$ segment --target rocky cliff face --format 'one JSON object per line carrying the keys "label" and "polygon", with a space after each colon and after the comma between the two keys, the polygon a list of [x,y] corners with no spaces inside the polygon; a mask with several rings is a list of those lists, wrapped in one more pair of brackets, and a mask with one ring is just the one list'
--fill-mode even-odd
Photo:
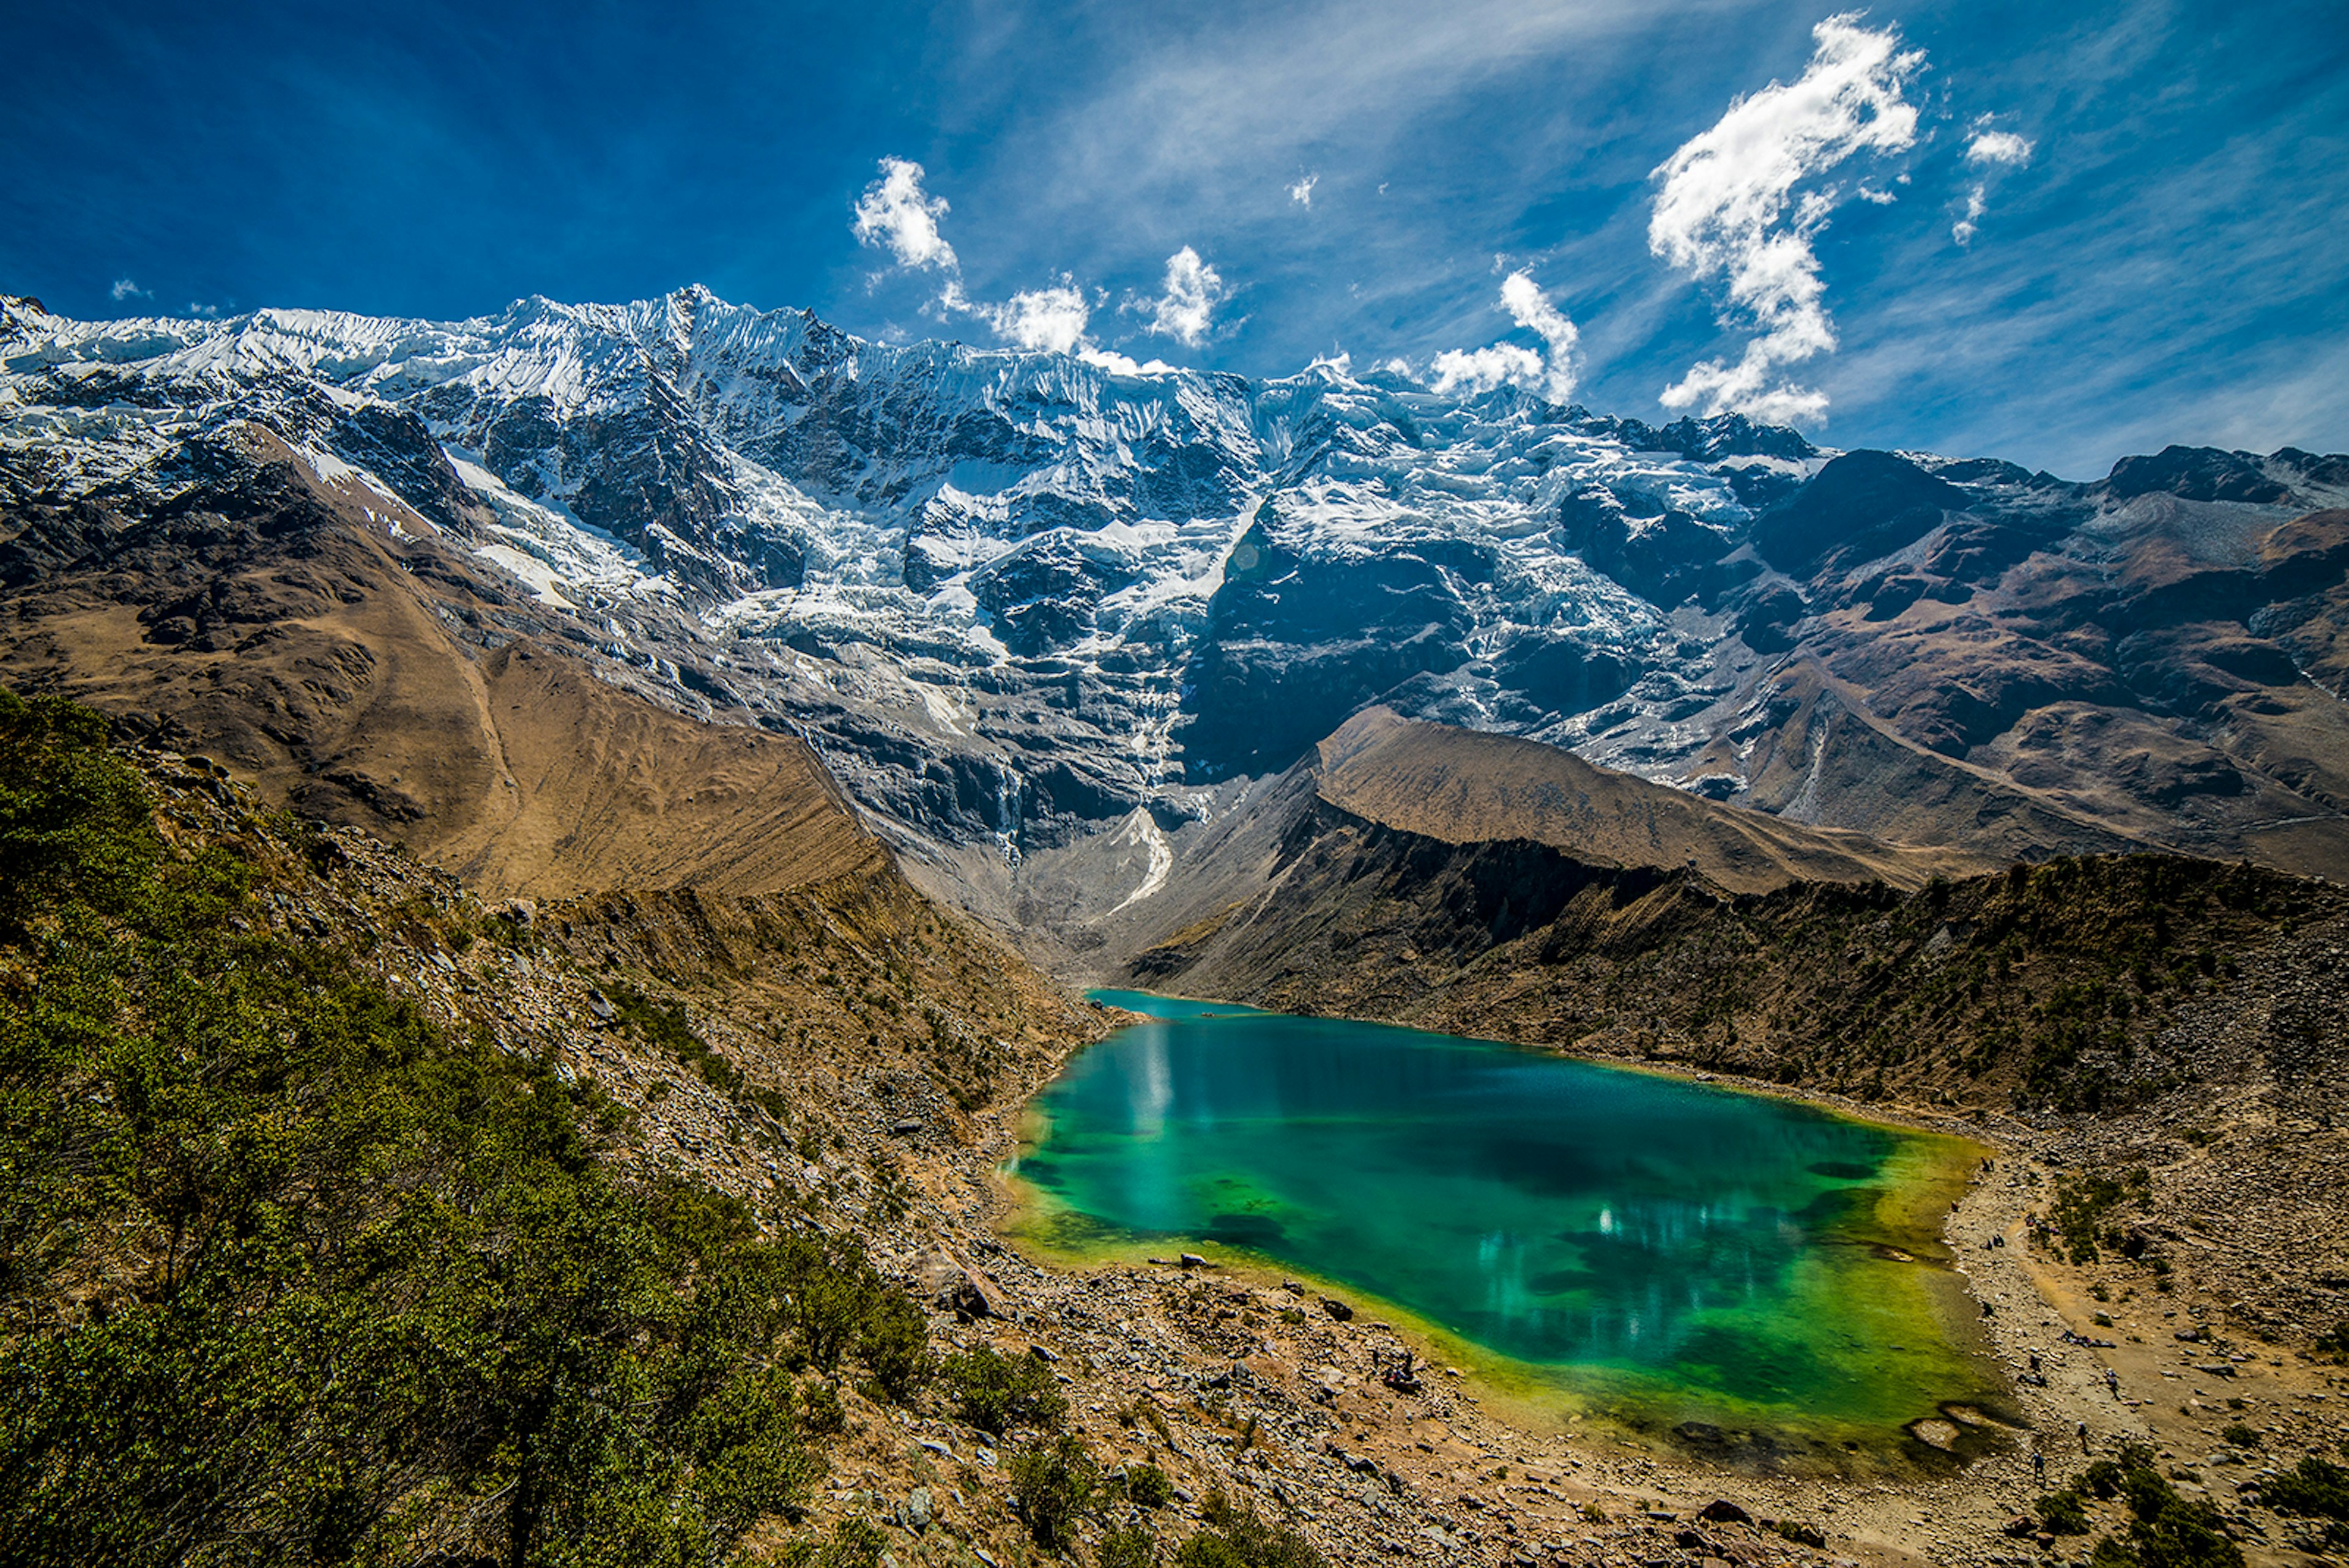
{"label": "rocky cliff face", "polygon": [[[751,311],[695,290],[623,307],[521,302],[497,317],[439,324],[275,310],[226,322],[67,322],[21,300],[0,307],[0,473],[12,597],[67,577],[103,598],[111,558],[171,517],[235,510],[201,497],[240,483],[233,431],[260,430],[342,495],[346,519],[401,554],[429,533],[471,585],[450,625],[478,647],[538,638],[685,711],[803,734],[921,876],[1002,917],[1044,909],[1069,940],[1129,898],[1154,896],[1212,815],[1369,704],[1565,746],[1590,761],[1799,822],[2010,857],[2152,844],[2349,871],[2349,754],[2341,707],[2349,639],[2349,459],[2173,449],[2081,485],[1992,461],[1829,450],[1733,418],[1654,428],[1500,391],[1466,401],[1328,365],[1272,383],[1179,372],[1123,376],[1061,356],[861,342],[803,313]],[[208,649],[234,606],[140,602],[140,647]],[[5,662],[39,667],[41,633],[18,616]]]}

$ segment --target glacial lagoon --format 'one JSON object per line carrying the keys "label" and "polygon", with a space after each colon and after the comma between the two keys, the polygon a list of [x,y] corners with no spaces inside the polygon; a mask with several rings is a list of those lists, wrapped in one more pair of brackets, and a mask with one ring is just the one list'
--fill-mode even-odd
{"label": "glacial lagoon", "polygon": [[1940,1226],[1982,1150],[1961,1140],[1847,1118],[1791,1100],[1415,1030],[1102,991],[1095,999],[1150,1015],[1081,1054],[1032,1104],[1025,1149],[1009,1171],[1027,1190],[1016,1239],[1064,1263],[1195,1250],[1236,1266],[1298,1273],[1420,1334],[1535,1418],[1596,1418],[1732,1462],[1811,1470],[1933,1465],[1998,1441],[2000,1387],[1982,1355],[1976,1314],[1950,1263]]}

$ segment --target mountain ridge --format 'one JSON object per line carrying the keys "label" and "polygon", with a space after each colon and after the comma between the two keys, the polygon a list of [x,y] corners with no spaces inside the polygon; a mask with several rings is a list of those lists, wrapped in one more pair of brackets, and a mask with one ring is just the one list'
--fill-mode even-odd
{"label": "mountain ridge", "polygon": [[1908,888],[1940,875],[1990,869],[1991,860],[1945,850],[1887,844],[1847,830],[1807,828],[1594,767],[1568,752],[1510,737],[1407,720],[1381,706],[1362,710],[1319,745],[1313,780],[1320,800],[1367,821],[1455,846],[1519,839],[1568,851],[1582,862],[1613,867],[1683,865],[1733,892],[1762,891],[1795,881],[1880,881]]}
{"label": "mountain ridge", "polygon": [[345,489],[372,525],[412,513],[439,528],[475,607],[458,616],[478,648],[519,636],[583,657],[603,678],[690,715],[802,737],[926,887],[1010,929],[1048,906],[1066,943],[1129,898],[1158,898],[1201,826],[1367,706],[1542,742],[1623,773],[1795,822],[2007,859],[2147,846],[2349,875],[2349,459],[2169,447],[2083,485],[1992,460],[1833,450],[1733,416],[1657,427],[1502,390],[1466,400],[1326,364],[1272,382],[1170,370],[1129,376],[1051,353],[863,342],[805,313],[735,307],[698,288],[624,306],[521,300],[501,315],[439,324],[276,310],[222,322],[69,323],[21,302],[0,306],[0,504],[13,518],[87,507],[99,536],[182,504],[224,431],[255,423]]}

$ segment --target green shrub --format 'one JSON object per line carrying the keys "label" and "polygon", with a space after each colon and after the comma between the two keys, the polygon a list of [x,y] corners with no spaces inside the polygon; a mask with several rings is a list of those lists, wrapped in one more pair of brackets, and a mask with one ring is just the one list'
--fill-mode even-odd
{"label": "green shrub", "polygon": [[874,1293],[867,1306],[856,1338],[856,1354],[872,1376],[873,1383],[887,1399],[905,1403],[936,1374],[936,1364],[928,1352],[926,1318],[916,1304],[897,1293]]}
{"label": "green shrub", "polygon": [[1152,1510],[1163,1509],[1172,1501],[1173,1490],[1171,1482],[1165,1471],[1155,1464],[1145,1461],[1130,1466],[1127,1472],[1126,1492],[1129,1500],[1138,1507]]}
{"label": "green shrub", "polygon": [[1067,1405],[1050,1369],[1033,1355],[1004,1356],[987,1346],[947,1357],[941,1369],[962,1421],[998,1437],[1017,1426],[1057,1429],[1066,1418]]}
{"label": "green shrub", "polygon": [[2144,1445],[2125,1446],[2118,1463],[2118,1493],[2127,1499],[2134,1518],[2125,1536],[2105,1536],[2091,1552],[2091,1568],[2243,1568],[2240,1547],[2226,1535],[2223,1520],[2208,1501],[2189,1502],[2181,1498],[2154,1467],[2154,1454]]}
{"label": "green shrub", "polygon": [[604,981],[603,989],[615,1010],[615,1023],[695,1067],[708,1083],[723,1092],[733,1092],[742,1087],[739,1072],[692,1027],[681,1002],[661,1007],[631,984],[615,979]]}
{"label": "green shrub", "polygon": [[2046,1531],[2058,1535],[2086,1534],[2091,1525],[2083,1501],[2076,1492],[2067,1490],[2041,1497],[2033,1506]]}
{"label": "green shrub", "polygon": [[2231,1447],[2241,1448],[2255,1448],[2261,1446],[2263,1440],[2261,1432],[2244,1423],[2237,1422],[2225,1427],[2220,1433],[2221,1440]]}
{"label": "green shrub", "polygon": [[1185,1542],[1176,1558],[1178,1568],[1327,1568],[1326,1561],[1303,1535],[1292,1530],[1267,1523],[1252,1511],[1235,1507],[1219,1490],[1209,1496],[1202,1509],[1208,1527]]}
{"label": "green shrub", "polygon": [[1013,1501],[1037,1545],[1050,1549],[1065,1544],[1071,1537],[1075,1524],[1092,1502],[1100,1483],[1100,1469],[1074,1434],[1065,1434],[1025,1448],[1013,1454],[1008,1466]]}
{"label": "green shrub", "polygon": [[805,1544],[786,1558],[797,1568],[881,1568],[887,1548],[887,1539],[882,1530],[866,1519],[852,1517],[838,1521],[830,1538],[819,1543]]}
{"label": "green shrub", "polygon": [[925,1342],[926,1322],[916,1306],[874,1271],[856,1238],[802,1230],[785,1234],[770,1250],[766,1280],[792,1362],[833,1372],[853,1352],[864,1361],[876,1389],[887,1398],[906,1399],[926,1382],[932,1370]]}
{"label": "green shrub", "polygon": [[2055,1186],[2053,1222],[2071,1262],[2088,1263],[2099,1261],[2098,1243],[2105,1216],[2113,1208],[2127,1200],[2144,1201],[2150,1194],[2150,1173],[2143,1168],[2133,1168],[2117,1177],[2095,1172],[2075,1178],[2059,1177]]}
{"label": "green shrub", "polygon": [[1099,1568],[1152,1568],[1156,1556],[1154,1540],[1149,1532],[1139,1524],[1132,1524],[1110,1532],[1102,1541],[1098,1554]]}
{"label": "green shrub", "polygon": [[102,916],[120,915],[151,888],[164,849],[141,779],[135,770],[106,751],[106,722],[95,712],[60,699],[44,698],[28,702],[0,690],[0,940],[13,940],[41,913],[58,914],[78,906]]}
{"label": "green shrub", "polygon": [[2342,1527],[2349,1521],[2349,1469],[2313,1454],[2303,1457],[2296,1469],[2268,1480],[2261,1486],[2264,1502],[2278,1512],[2319,1518],[2333,1521],[2327,1529],[2327,1538],[2336,1544],[2349,1546],[2349,1531]]}
{"label": "green shrub", "polygon": [[802,1385],[800,1392],[802,1428],[810,1433],[821,1435],[835,1435],[846,1429],[846,1414],[837,1391],[828,1384],[817,1380]]}

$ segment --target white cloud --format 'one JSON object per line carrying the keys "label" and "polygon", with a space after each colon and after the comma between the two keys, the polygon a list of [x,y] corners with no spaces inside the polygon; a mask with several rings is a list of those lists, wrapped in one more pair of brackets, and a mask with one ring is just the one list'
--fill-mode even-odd
{"label": "white cloud", "polygon": [[1078,349],[1077,356],[1083,362],[1117,374],[1133,375],[1151,375],[1173,372],[1176,368],[1154,358],[1147,362],[1141,362],[1116,351],[1088,345]]}
{"label": "white cloud", "polygon": [[213,319],[219,317],[221,309],[218,306],[191,301],[185,307],[185,315],[206,319]]}
{"label": "white cloud", "polygon": [[[1966,163],[1994,171],[2001,166],[2027,166],[2033,152],[2033,143],[2013,132],[1977,130],[1969,141],[1965,155]],[[1987,210],[1988,181],[1977,182],[1969,192],[1965,214],[1952,224],[1951,236],[1961,247],[1969,246],[1979,231],[1979,221]]]}
{"label": "white cloud", "polygon": [[[921,164],[886,156],[880,161],[881,177],[867,187],[856,205],[854,231],[861,244],[885,245],[898,266],[910,270],[935,269],[944,275],[937,296],[925,314],[972,317],[986,323],[1002,342],[1023,350],[1069,354],[1118,374],[1147,374],[1172,369],[1155,358],[1146,364],[1100,347],[1087,335],[1093,303],[1066,273],[1043,288],[1019,291],[1000,305],[970,298],[963,283],[958,257],[938,225],[950,210],[947,201],[926,192]],[[1152,302],[1153,331],[1164,331],[1193,346],[1204,339],[1214,306],[1225,295],[1221,277],[1187,245],[1168,260],[1166,296]]]}
{"label": "white cloud", "polygon": [[1511,344],[1500,343],[1473,350],[1445,350],[1437,355],[1433,363],[1432,389],[1441,393],[1479,394],[1506,385],[1532,388],[1542,383],[1545,372],[1542,358],[1536,350]]}
{"label": "white cloud", "polygon": [[1206,339],[1215,307],[1229,294],[1216,267],[1203,260],[1193,247],[1186,245],[1167,259],[1164,292],[1156,300],[1144,302],[1152,314],[1148,330],[1154,334],[1171,336],[1187,347],[1196,348]]}
{"label": "white cloud", "polygon": [[1297,182],[1287,187],[1288,193],[1292,201],[1309,209],[1311,205],[1312,193],[1319,177],[1317,171],[1305,174]]}
{"label": "white cloud", "polygon": [[135,297],[143,298],[152,298],[151,291],[141,288],[131,279],[125,277],[115,280],[111,286],[111,297],[118,302]]}
{"label": "white cloud", "polygon": [[1542,337],[1548,351],[1543,389],[1550,402],[1564,403],[1570,400],[1577,382],[1579,330],[1565,314],[1553,306],[1526,271],[1521,270],[1511,275],[1503,285],[1500,300],[1518,325]]}
{"label": "white cloud", "polygon": [[1085,345],[1090,309],[1083,295],[1065,275],[1057,284],[1041,289],[1019,292],[1002,306],[968,306],[970,312],[987,321],[999,337],[1019,348],[1069,354]]}
{"label": "white cloud", "polygon": [[1976,133],[1969,142],[1965,156],[1968,162],[1973,164],[1997,164],[2027,165],[2033,154],[2033,143],[2020,135],[2006,131],[1988,130]]}
{"label": "white cloud", "polygon": [[1986,191],[1983,185],[1976,184],[1969,193],[1965,214],[1952,225],[1952,237],[1960,246],[1968,246],[1978,231],[1978,222],[1986,211]]}
{"label": "white cloud", "polygon": [[1890,153],[1914,146],[1918,113],[1901,92],[1924,58],[1921,52],[1900,52],[1896,30],[1861,27],[1855,13],[1828,17],[1814,27],[1815,53],[1802,78],[1737,99],[1713,127],[1685,143],[1654,173],[1663,181],[1651,214],[1650,250],[1676,269],[1726,284],[1722,323],[1753,332],[1739,361],[1704,360],[1661,395],[1665,407],[1681,410],[1704,400],[1707,413],[1735,411],[1775,421],[1818,419],[1826,410],[1824,395],[1786,383],[1779,368],[1834,350],[1837,341],[1812,242],[1842,195],[1833,184],[1797,192],[1797,187],[1863,151]]}
{"label": "white cloud", "polygon": [[884,244],[899,265],[910,268],[936,267],[952,274],[959,267],[957,258],[940,231],[938,222],[950,209],[944,198],[931,196],[922,188],[925,171],[921,164],[890,156],[881,159],[882,178],[869,185],[855,206],[854,234],[862,244]]}
{"label": "white cloud", "polygon": [[1543,338],[1547,353],[1505,342],[1473,350],[1444,350],[1433,359],[1431,387],[1439,393],[1474,395],[1508,385],[1539,392],[1551,402],[1565,403],[1571,398],[1577,381],[1579,331],[1572,321],[1551,304],[1526,270],[1518,270],[1504,280],[1499,303],[1518,325]]}

